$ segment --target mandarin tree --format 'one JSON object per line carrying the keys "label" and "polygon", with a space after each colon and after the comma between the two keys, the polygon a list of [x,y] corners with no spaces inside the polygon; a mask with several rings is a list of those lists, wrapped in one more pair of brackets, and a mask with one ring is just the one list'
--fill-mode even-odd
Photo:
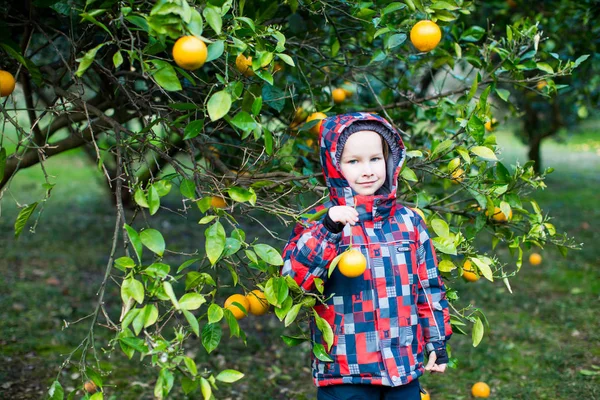
{"label": "mandarin tree", "polygon": [[[178,381],[186,393],[200,392],[208,400],[218,385],[238,381],[244,374],[233,370],[214,371],[187,356],[184,348],[197,336],[209,355],[222,343],[224,325],[233,337],[246,340],[236,318],[247,315],[247,294],[259,289],[289,332],[283,342],[292,346],[308,339],[304,321],[317,315],[310,309],[322,299],[323,282],[317,282],[317,293],[303,293],[292,279],[280,277],[281,249],[265,242],[271,235],[285,241],[288,227],[276,231],[274,222],[295,223],[327,196],[316,149],[306,143],[317,142],[314,131],[324,116],[356,110],[380,113],[402,130],[408,152],[399,187],[398,201],[421,210],[431,231],[452,305],[452,323],[459,333],[471,332],[474,346],[482,340],[484,329],[482,310],[461,302],[453,286],[468,259],[474,274],[508,286],[521,267],[523,250],[552,243],[564,251],[575,245],[559,233],[529,194],[545,184],[530,164],[509,166],[499,160],[495,135],[484,127],[491,118],[491,100],[511,105],[509,88],[573,73],[580,63],[566,58],[550,71],[544,62],[550,55],[537,45],[542,35],[535,21],[518,19],[496,34],[476,24],[471,16],[478,10],[472,1],[453,1],[309,2],[147,0],[141,1],[50,0],[27,2],[0,1],[0,68],[16,76],[20,86],[0,103],[3,122],[0,156],[0,187],[4,195],[23,168],[40,168],[48,157],[81,147],[103,171],[114,197],[116,227],[89,334],[82,342],[82,349],[102,347],[106,352],[122,352],[131,359],[136,354],[157,370],[154,396],[165,399]],[[169,210],[183,215],[182,225],[204,239],[204,245],[184,255],[171,250],[175,243],[151,222]],[[98,371],[102,354],[83,350],[77,363],[69,355],[60,368],[80,368],[82,383],[90,378],[102,393],[110,393],[110,371]],[[37,202],[22,205],[14,227],[17,238],[35,215],[36,223],[45,223],[37,206],[51,200],[54,178],[45,174],[44,191]],[[421,53],[407,39],[414,25],[425,20],[436,24],[442,36]],[[515,262],[501,262],[493,253],[477,249],[474,243],[480,236],[514,251]],[[198,46],[178,64],[176,42],[190,36]],[[109,329],[115,337],[110,343],[97,343],[93,331],[99,329]],[[200,233],[184,216],[200,209]],[[243,230],[243,218],[264,229],[263,235]],[[319,318],[316,322],[331,346],[331,326]],[[117,283],[121,299],[105,298],[106,288]],[[58,378],[49,389],[54,399],[64,391]],[[184,209],[171,210],[166,195],[177,198]],[[239,300],[225,306],[222,300],[231,294],[232,285]],[[341,102],[334,100],[336,87],[350,94]],[[119,301],[121,313],[110,313],[106,303]],[[316,357],[327,357],[327,347],[313,346]],[[460,78],[452,88],[441,84],[450,76]],[[4,202],[21,197],[12,193]]]}

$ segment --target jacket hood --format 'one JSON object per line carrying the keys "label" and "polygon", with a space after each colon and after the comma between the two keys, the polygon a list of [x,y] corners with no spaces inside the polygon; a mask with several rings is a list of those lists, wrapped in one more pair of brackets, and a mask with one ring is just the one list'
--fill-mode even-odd
{"label": "jacket hood", "polygon": [[[375,114],[360,112],[331,116],[323,120],[320,131],[320,156],[326,183],[330,191],[330,200],[336,205],[343,205],[356,206],[362,203],[370,203],[374,201],[395,200],[396,196],[398,176],[405,161],[405,148],[399,132],[385,119]],[[367,130],[374,131],[381,135],[388,145],[389,151],[386,161],[386,183],[372,196],[358,195],[350,186],[348,182],[341,173],[340,162],[343,147],[350,135],[360,130]]]}

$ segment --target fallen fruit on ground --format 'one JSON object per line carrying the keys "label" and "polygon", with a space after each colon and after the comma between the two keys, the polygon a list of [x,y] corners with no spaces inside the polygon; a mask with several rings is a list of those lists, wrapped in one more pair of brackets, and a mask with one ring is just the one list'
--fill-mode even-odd
{"label": "fallen fruit on ground", "polygon": [[264,294],[261,290],[257,289],[250,292],[246,295],[246,299],[248,300],[249,304],[249,311],[251,314],[259,316],[265,314],[269,308],[269,304]]}
{"label": "fallen fruit on ground", "polygon": [[[224,304],[224,308],[232,312],[234,316],[238,320],[247,316],[250,306],[248,299],[244,295],[240,294],[233,294],[227,298]],[[243,309],[239,307],[242,305]],[[239,304],[233,304],[237,302]]]}
{"label": "fallen fruit on ground", "polygon": [[342,275],[352,278],[357,277],[363,274],[366,269],[367,263],[365,256],[359,250],[353,249],[344,253],[340,259],[337,267]]}
{"label": "fallen fruit on ground", "polygon": [[252,66],[252,58],[251,56],[247,57],[242,54],[239,54],[236,58],[236,67],[240,73],[247,77],[250,77],[255,75],[255,73],[251,66]]}
{"label": "fallen fruit on ground", "polygon": [[540,265],[542,261],[542,257],[540,254],[536,253],[532,253],[529,257],[529,260],[530,264],[535,266]]}
{"label": "fallen fruit on ground", "polygon": [[176,41],[172,51],[174,61],[180,67],[187,70],[194,70],[203,66],[208,56],[206,44],[203,41],[194,36],[183,36]]}
{"label": "fallen fruit on ground", "polygon": [[476,382],[472,387],[471,392],[474,397],[479,398],[485,398],[489,397],[490,393],[490,388],[486,383],[482,382]]}
{"label": "fallen fruit on ground", "polygon": [[14,90],[16,85],[16,81],[13,75],[9,71],[0,70],[0,97],[5,97],[10,95]]}
{"label": "fallen fruit on ground", "polygon": [[464,279],[470,282],[476,282],[480,277],[474,270],[474,269],[470,260],[466,260],[464,264],[463,265],[463,271],[462,275]]}
{"label": "fallen fruit on ground", "polygon": [[423,52],[427,52],[433,50],[439,43],[442,37],[441,30],[435,22],[428,20],[423,20],[414,25],[410,32],[410,39],[414,47]]}

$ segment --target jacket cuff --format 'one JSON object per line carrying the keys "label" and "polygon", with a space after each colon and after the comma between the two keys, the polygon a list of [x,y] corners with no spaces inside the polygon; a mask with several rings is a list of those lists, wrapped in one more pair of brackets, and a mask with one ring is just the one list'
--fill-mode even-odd
{"label": "jacket cuff", "polygon": [[329,215],[329,211],[328,211],[322,222],[325,228],[330,232],[334,233],[338,233],[342,232],[344,228],[344,224],[337,222],[333,221]]}
{"label": "jacket cuff", "polygon": [[443,341],[437,342],[431,342],[426,345],[427,356],[432,352],[435,352],[436,356],[436,360],[435,364],[439,365],[442,364],[446,364],[449,362],[449,358],[447,354],[446,345]]}

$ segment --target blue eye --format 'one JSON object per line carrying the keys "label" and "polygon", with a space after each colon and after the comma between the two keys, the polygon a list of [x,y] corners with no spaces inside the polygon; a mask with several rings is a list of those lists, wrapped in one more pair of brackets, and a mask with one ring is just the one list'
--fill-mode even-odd
{"label": "blue eye", "polygon": [[350,160],[346,162],[349,164],[355,164],[359,161],[355,160]]}
{"label": "blue eye", "polygon": [[381,157],[375,157],[370,160],[373,162],[377,162],[381,160]]}

